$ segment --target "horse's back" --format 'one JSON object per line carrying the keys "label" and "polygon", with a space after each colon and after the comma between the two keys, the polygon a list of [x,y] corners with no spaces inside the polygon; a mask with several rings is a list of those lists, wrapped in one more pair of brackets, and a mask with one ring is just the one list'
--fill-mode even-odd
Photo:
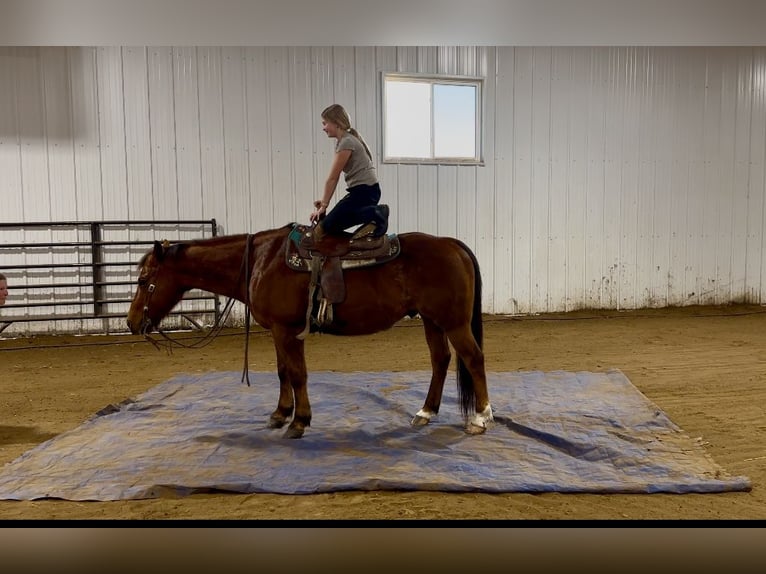
{"label": "horse's back", "polygon": [[457,238],[446,236],[437,236],[421,232],[406,232],[398,235],[400,241],[401,253],[406,259],[422,263],[430,260],[441,265],[453,266],[455,257],[459,257],[467,267],[474,268],[475,256],[468,246]]}

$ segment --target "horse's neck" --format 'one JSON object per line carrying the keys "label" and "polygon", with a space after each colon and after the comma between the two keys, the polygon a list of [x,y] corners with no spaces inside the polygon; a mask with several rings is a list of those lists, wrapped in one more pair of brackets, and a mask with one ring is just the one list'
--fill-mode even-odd
{"label": "horse's neck", "polygon": [[286,233],[274,230],[253,235],[245,235],[234,237],[226,243],[217,242],[188,250],[190,276],[194,278],[194,287],[245,302],[247,298],[247,290],[254,263],[259,255],[269,259],[275,256],[285,241]]}
{"label": "horse's neck", "polygon": [[[249,235],[224,244],[200,245],[190,248],[187,252],[187,270],[193,287],[245,302],[249,264],[244,261]],[[249,258],[252,262],[252,252]]]}

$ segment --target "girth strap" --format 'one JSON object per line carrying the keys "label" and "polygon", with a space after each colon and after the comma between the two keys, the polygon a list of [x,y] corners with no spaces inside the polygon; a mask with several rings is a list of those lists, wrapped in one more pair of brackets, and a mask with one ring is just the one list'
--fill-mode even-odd
{"label": "girth strap", "polygon": [[322,258],[317,257],[310,260],[311,274],[308,293],[308,302],[307,306],[305,326],[303,331],[297,335],[298,340],[304,340],[310,331],[310,325],[313,306],[314,295],[317,289],[319,273],[322,263]]}

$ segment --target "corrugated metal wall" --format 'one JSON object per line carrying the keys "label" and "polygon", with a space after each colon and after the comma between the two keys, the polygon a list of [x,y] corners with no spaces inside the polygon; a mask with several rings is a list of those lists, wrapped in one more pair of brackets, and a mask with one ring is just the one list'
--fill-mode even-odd
{"label": "corrugated metal wall", "polygon": [[764,164],[766,152],[766,48],[375,47],[180,47],[16,48],[0,48],[0,221],[215,218],[227,234],[277,227],[291,221],[306,221],[329,168],[333,147],[322,131],[319,112],[331,102],[343,103],[376,155],[380,152],[381,71],[444,73],[485,77],[484,166],[378,165],[385,200],[391,207],[391,232],[419,231],[459,237],[476,251],[484,274],[485,313],[529,313],[587,308],[634,308],[766,300],[764,277]]}

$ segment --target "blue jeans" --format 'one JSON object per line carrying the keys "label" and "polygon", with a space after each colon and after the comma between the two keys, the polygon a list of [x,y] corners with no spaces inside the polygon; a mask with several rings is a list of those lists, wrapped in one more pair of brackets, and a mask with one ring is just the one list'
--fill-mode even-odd
{"label": "blue jeans", "polygon": [[372,185],[358,185],[347,189],[347,193],[322,220],[322,227],[326,233],[339,234],[349,227],[373,222],[380,223],[381,215],[377,207],[381,197],[381,187],[377,183]]}

